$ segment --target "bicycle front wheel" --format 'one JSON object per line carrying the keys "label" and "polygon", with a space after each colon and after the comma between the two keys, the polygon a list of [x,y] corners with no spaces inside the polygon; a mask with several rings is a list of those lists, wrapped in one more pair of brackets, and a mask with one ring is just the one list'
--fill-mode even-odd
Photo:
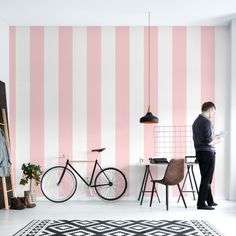
{"label": "bicycle front wheel", "polygon": [[[56,166],[47,170],[42,177],[41,182],[41,190],[45,197],[49,200],[53,202],[60,203],[66,201],[72,197],[76,190],[77,186],[77,181],[75,176],[72,172],[71,170],[62,166]],[[65,168],[65,171],[63,177],[62,176],[64,170]]]}
{"label": "bicycle front wheel", "polygon": [[125,192],[127,188],[127,181],[125,175],[119,170],[115,168],[106,168],[104,169],[98,173],[95,179],[95,189],[97,193],[102,199],[110,201],[116,200],[120,198]]}

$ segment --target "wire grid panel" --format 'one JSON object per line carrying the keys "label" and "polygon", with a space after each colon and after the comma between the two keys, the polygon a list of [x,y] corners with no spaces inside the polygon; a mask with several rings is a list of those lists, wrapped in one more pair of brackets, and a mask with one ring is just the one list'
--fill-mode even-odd
{"label": "wire grid panel", "polygon": [[186,156],[195,156],[195,152],[193,140],[192,135],[192,127],[190,126],[155,126],[154,129],[154,152],[155,156],[166,158],[183,158]]}

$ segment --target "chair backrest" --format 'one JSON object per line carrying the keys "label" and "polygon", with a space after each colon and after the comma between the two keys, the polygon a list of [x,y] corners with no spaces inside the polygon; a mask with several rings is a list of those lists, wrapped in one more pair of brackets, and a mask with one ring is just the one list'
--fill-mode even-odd
{"label": "chair backrest", "polygon": [[184,159],[171,159],[167,167],[164,177],[162,181],[163,184],[170,185],[174,185],[178,184],[183,180],[184,176]]}

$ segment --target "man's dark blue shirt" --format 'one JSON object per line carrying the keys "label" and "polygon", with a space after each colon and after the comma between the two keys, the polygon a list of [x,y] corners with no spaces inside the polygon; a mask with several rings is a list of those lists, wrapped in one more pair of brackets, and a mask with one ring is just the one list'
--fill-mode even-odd
{"label": "man's dark blue shirt", "polygon": [[201,114],[196,118],[192,126],[194,144],[196,151],[208,151],[215,152],[215,148],[209,144],[213,139],[213,128],[212,123],[208,118]]}

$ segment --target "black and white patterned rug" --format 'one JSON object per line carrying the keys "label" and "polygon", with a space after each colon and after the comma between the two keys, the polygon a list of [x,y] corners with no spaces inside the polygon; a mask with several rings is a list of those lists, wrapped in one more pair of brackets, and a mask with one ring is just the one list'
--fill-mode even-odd
{"label": "black and white patterned rug", "polygon": [[205,221],[191,220],[192,221],[176,220],[171,221],[169,220],[33,220],[26,226],[21,230],[13,236],[50,236],[54,235],[61,236],[59,235],[68,236],[91,236],[95,235],[114,236],[132,236],[136,235],[153,236],[222,236],[222,234],[218,233],[212,226]]}

